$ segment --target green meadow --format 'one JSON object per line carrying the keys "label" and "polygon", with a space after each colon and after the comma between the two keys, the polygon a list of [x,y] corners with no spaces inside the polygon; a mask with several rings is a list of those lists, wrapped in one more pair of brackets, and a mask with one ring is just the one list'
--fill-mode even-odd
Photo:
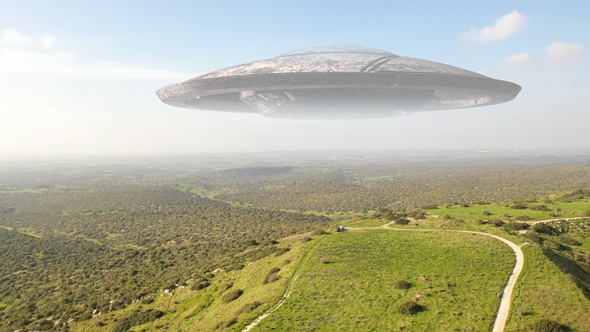
{"label": "green meadow", "polygon": [[525,266],[514,290],[510,316],[506,326],[506,331],[526,331],[528,326],[541,319],[551,319],[569,327],[574,331],[587,331],[590,326],[590,302],[568,277],[544,256],[540,247],[533,245],[527,245],[522,247],[525,257]]}
{"label": "green meadow", "polygon": [[471,220],[477,219],[488,220],[494,219],[505,220],[514,220],[529,221],[546,220],[560,218],[572,218],[589,216],[590,210],[590,203],[587,201],[579,202],[553,202],[549,203],[541,202],[536,202],[525,204],[519,207],[516,203],[471,205],[467,206],[458,205],[440,206],[435,209],[431,209],[425,210],[428,214],[449,217],[454,219]]}
{"label": "green meadow", "polygon": [[[498,241],[481,235],[434,231],[430,232],[413,232],[386,230],[361,230],[327,235],[313,251],[307,264],[303,265],[291,296],[284,305],[260,323],[254,331],[390,331],[394,330],[415,331],[446,331],[461,330],[486,331],[492,326],[504,285],[512,269],[515,259],[511,249]],[[398,312],[398,307],[405,301],[414,301],[424,307],[422,311],[412,316],[407,316]],[[411,283],[410,289],[396,289],[396,283],[401,280]]]}

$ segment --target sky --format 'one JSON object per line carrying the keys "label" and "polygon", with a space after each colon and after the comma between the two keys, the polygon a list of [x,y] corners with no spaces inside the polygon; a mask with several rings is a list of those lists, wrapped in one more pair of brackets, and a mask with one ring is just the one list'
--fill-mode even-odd
{"label": "sky", "polygon": [[[0,156],[67,154],[115,155],[176,154],[305,150],[381,150],[404,151],[439,150],[521,150],[590,151],[590,2],[586,0],[554,1],[345,1],[248,1],[158,1],[0,0]],[[221,113],[178,108],[161,103],[155,93],[156,89],[233,65],[273,57],[296,49],[328,44],[350,44],[382,49],[399,55],[431,60],[471,70],[493,78],[514,82],[522,86],[520,95],[512,102],[479,108],[415,113],[402,117],[362,120],[299,120],[275,119],[256,114]]]}

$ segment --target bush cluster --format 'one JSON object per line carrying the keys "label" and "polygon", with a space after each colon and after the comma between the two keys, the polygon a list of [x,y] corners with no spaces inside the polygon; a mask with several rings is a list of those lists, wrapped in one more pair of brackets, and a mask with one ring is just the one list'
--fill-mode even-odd
{"label": "bush cluster", "polygon": [[550,211],[550,209],[545,205],[535,205],[537,206],[533,206],[529,207],[530,210],[545,211]]}
{"label": "bush cluster", "polygon": [[239,314],[248,313],[254,310],[261,305],[261,303],[257,301],[253,301],[255,302],[248,303],[243,306],[237,313],[239,316]]}
{"label": "bush cluster", "polygon": [[231,319],[227,321],[221,321],[217,323],[214,327],[216,330],[230,327],[238,322],[238,319],[234,317],[234,318]]}
{"label": "bush cluster", "polygon": [[532,228],[534,232],[555,236],[559,235],[559,231],[553,227],[550,226],[545,223],[536,223]]}
{"label": "bush cluster", "polygon": [[163,316],[165,313],[159,310],[155,310],[149,309],[150,310],[141,311],[139,310],[135,311],[130,315],[118,321],[114,328],[113,327],[113,332],[122,332],[126,331],[132,327],[138,325],[144,324],[155,320]]}
{"label": "bush cluster", "polygon": [[206,288],[210,285],[210,282],[207,280],[198,280],[200,281],[195,281],[191,287],[191,290],[198,290]]}
{"label": "bush cluster", "polygon": [[577,240],[567,236],[561,236],[560,239],[560,241],[564,244],[572,246],[579,246],[583,244]]}
{"label": "bush cluster", "polygon": [[488,222],[491,225],[498,227],[502,227],[505,223],[504,221],[497,219],[493,219]]}
{"label": "bush cluster", "polygon": [[395,224],[401,225],[405,225],[409,224],[409,220],[405,218],[401,217],[395,219]]}
{"label": "bush cluster", "polygon": [[423,310],[422,306],[412,301],[409,301],[402,303],[398,309],[398,313],[399,312],[405,315],[413,315]]}
{"label": "bush cluster", "polygon": [[271,283],[280,279],[280,277],[278,274],[278,273],[280,270],[280,268],[274,267],[267,273],[262,283],[264,284]]}
{"label": "bush cluster", "polygon": [[241,289],[237,289],[230,291],[222,296],[222,303],[228,303],[235,300],[240,297],[243,293],[243,290]]}
{"label": "bush cluster", "polygon": [[395,287],[395,288],[400,289],[407,289],[411,288],[412,284],[404,280],[400,280],[396,282]]}
{"label": "bush cluster", "polygon": [[571,330],[570,328],[555,321],[547,319],[542,319],[538,321],[531,325],[531,330],[535,332],[566,332]]}
{"label": "bush cluster", "polygon": [[509,222],[503,225],[504,229],[509,230],[525,230],[530,228],[530,226],[529,225],[525,223],[513,222]]}
{"label": "bush cluster", "polygon": [[313,236],[319,236],[325,234],[325,233],[324,229],[320,228],[317,228],[313,230],[312,233]]}
{"label": "bush cluster", "polygon": [[526,204],[521,202],[516,202],[518,203],[514,203],[511,207],[510,205],[510,208],[515,209],[526,209],[528,208]]}

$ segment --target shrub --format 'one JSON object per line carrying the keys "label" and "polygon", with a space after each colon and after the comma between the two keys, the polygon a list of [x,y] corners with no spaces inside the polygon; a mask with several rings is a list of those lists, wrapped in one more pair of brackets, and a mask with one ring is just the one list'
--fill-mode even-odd
{"label": "shrub", "polygon": [[251,239],[246,241],[246,245],[250,246],[254,246],[259,244],[255,239]]}
{"label": "shrub", "polygon": [[238,319],[237,318],[233,318],[229,320],[226,323],[225,327],[229,327],[237,323],[238,321]]}
{"label": "shrub", "polygon": [[559,235],[559,232],[554,228],[544,223],[537,223],[531,228],[536,232],[554,236]]}
{"label": "shrub", "polygon": [[571,193],[567,194],[566,194],[562,196],[557,199],[558,201],[569,202],[573,202],[585,199],[586,197],[590,196],[590,190],[579,189]]}
{"label": "shrub", "polygon": [[504,221],[497,219],[493,219],[489,221],[489,224],[494,225],[492,226],[500,227],[504,225],[505,223]]}
{"label": "shrub", "polygon": [[280,277],[278,274],[278,273],[280,270],[281,269],[276,267],[274,268],[273,268],[268,272],[263,281],[263,284],[267,284],[267,283],[276,281],[280,279]]}
{"label": "shrub", "polygon": [[312,240],[312,238],[310,237],[303,237],[301,240],[302,243],[308,242]]}
{"label": "shrub", "polygon": [[426,219],[426,214],[425,212],[421,210],[415,209],[408,213],[408,217],[409,216],[417,220],[422,220]]}
{"label": "shrub", "polygon": [[246,266],[242,263],[234,263],[226,267],[226,271],[240,270],[244,268]]}
{"label": "shrub", "polygon": [[516,216],[515,219],[519,221],[528,221],[532,219],[530,216],[526,215],[522,215],[520,216]]}
{"label": "shrub", "polygon": [[405,225],[409,224],[409,220],[405,218],[399,217],[401,218],[396,218],[395,220],[395,224],[401,225]]}
{"label": "shrub", "polygon": [[525,235],[526,238],[533,243],[541,244],[543,241],[544,240],[535,233],[536,232],[528,231]]}
{"label": "shrub", "polygon": [[280,243],[277,241],[272,239],[268,239],[262,242],[263,247],[264,246],[274,245]]}
{"label": "shrub", "polygon": [[487,210],[485,210],[481,213],[486,216],[492,215],[490,214],[492,213]]}
{"label": "shrub", "polygon": [[555,321],[547,319],[542,319],[538,321],[531,325],[531,330],[537,332],[565,332],[570,331],[570,328]]}
{"label": "shrub", "polygon": [[402,303],[398,309],[398,312],[403,314],[406,315],[413,315],[423,310],[422,306],[412,301],[409,301]]}
{"label": "shrub", "polygon": [[559,250],[563,250],[564,248],[561,244],[552,240],[545,240],[543,243],[544,247],[550,249]]}
{"label": "shrub", "polygon": [[149,297],[144,299],[140,302],[143,304],[150,304],[156,301],[154,299],[153,297]]}
{"label": "shrub", "polygon": [[582,243],[570,237],[566,236],[562,236],[561,238],[560,236],[560,241],[564,244],[574,246],[578,246],[582,245]]}
{"label": "shrub", "polygon": [[278,274],[274,273],[275,274],[271,274],[268,278],[268,283],[271,283],[277,281],[281,278]]}
{"label": "shrub", "polygon": [[198,290],[206,288],[210,285],[210,282],[206,280],[199,280],[201,281],[197,281],[191,286],[191,290]]}
{"label": "shrub", "polygon": [[400,289],[407,289],[411,288],[412,284],[404,280],[400,280],[396,282],[395,287],[395,288]]}
{"label": "shrub", "polygon": [[505,224],[504,225],[503,227],[508,230],[525,230],[529,228],[530,227],[529,225],[525,223],[513,222],[509,222]]}
{"label": "shrub", "polygon": [[516,202],[518,203],[514,203],[511,207],[510,205],[510,208],[515,209],[526,209],[528,208],[527,205],[521,202]]}
{"label": "shrub", "polygon": [[228,328],[229,327],[237,323],[238,321],[238,319],[237,318],[233,318],[227,321],[221,321],[217,323],[214,327],[216,329]]}
{"label": "shrub", "polygon": [[255,302],[248,303],[243,306],[237,313],[237,315],[245,313],[248,313],[254,310],[261,305],[261,303],[257,301],[253,301]]}
{"label": "shrub", "polygon": [[329,263],[329,259],[326,257],[322,257],[319,259],[320,263],[324,264],[328,264]]}
{"label": "shrub", "polygon": [[285,248],[281,248],[273,255],[276,257],[280,256],[290,251],[290,248],[286,247]]}
{"label": "shrub", "polygon": [[422,207],[422,209],[427,210],[431,210],[438,209],[438,205],[434,204],[428,204],[430,205],[426,205]]}
{"label": "shrub", "polygon": [[222,296],[222,303],[228,303],[235,300],[240,297],[243,293],[243,290],[241,289],[237,289],[230,291]]}
{"label": "shrub", "polygon": [[535,206],[532,206],[528,209],[532,210],[545,211],[550,211],[550,209],[545,205],[539,205]]}
{"label": "shrub", "polygon": [[162,311],[149,309],[150,310],[142,311],[137,310],[133,312],[128,316],[116,322],[118,323],[113,327],[113,332],[121,332],[126,331],[132,327],[137,325],[141,325],[146,323],[151,322],[163,316],[165,314]]}
{"label": "shrub", "polygon": [[325,233],[324,229],[320,228],[317,228],[312,231],[312,236],[319,236],[325,234]]}
{"label": "shrub", "polygon": [[382,215],[383,218],[387,220],[391,220],[395,219],[395,215],[394,215],[393,211],[389,210]]}

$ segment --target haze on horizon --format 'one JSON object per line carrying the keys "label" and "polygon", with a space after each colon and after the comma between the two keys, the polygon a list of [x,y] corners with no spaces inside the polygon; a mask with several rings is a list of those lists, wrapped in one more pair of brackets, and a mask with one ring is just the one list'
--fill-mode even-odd
{"label": "haze on horizon", "polygon": [[[207,152],[228,152],[308,150],[564,150],[590,150],[589,134],[590,76],[588,61],[590,3],[579,0],[565,4],[543,1],[525,1],[517,4],[457,2],[441,4],[374,1],[370,5],[336,1],[287,3],[277,4],[266,0],[235,3],[172,1],[165,5],[135,1],[94,3],[29,1],[0,1],[0,155],[69,154],[184,154]],[[511,102],[487,107],[416,113],[403,117],[363,120],[289,120],[268,118],[255,114],[218,113],[174,108],[161,103],[155,93],[158,88],[236,64],[272,57],[296,49],[325,44],[356,44],[384,50],[401,55],[441,62],[481,73],[492,78],[513,82],[523,86],[519,96]]]}

